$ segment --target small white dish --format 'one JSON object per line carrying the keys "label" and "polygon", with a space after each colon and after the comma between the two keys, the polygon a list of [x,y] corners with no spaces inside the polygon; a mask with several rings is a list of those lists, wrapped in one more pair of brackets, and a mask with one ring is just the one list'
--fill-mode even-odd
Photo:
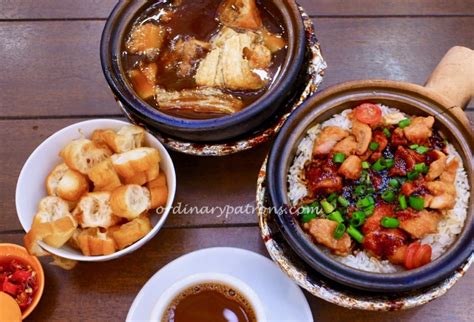
{"label": "small white dish", "polygon": [[[95,119],[73,124],[58,131],[41,143],[33,152],[25,163],[20,173],[17,183],[15,200],[18,217],[24,230],[29,231],[40,200],[47,195],[45,181],[48,174],[62,160],[59,156],[60,150],[72,140],[82,137],[90,138],[94,130],[98,129],[111,128],[116,130],[131,123],[118,120],[108,119]],[[162,144],[154,136],[147,132],[145,138],[145,145],[159,150],[161,158],[160,167],[166,175],[169,194],[164,212],[160,215],[153,213],[150,217],[153,228],[147,235],[132,245],[112,254],[103,256],[85,256],[77,250],[67,245],[58,249],[39,241],[40,246],[51,253],[64,258],[79,261],[104,261],[111,260],[132,252],[139,248],[156,235],[164,223],[171,209],[176,189],[176,178],[174,166],[170,156]]]}
{"label": "small white dish", "polygon": [[229,275],[240,280],[251,288],[260,300],[267,321],[289,321],[308,322],[313,321],[311,310],[300,288],[293,282],[269,259],[253,252],[237,248],[221,247],[216,247],[196,251],[185,255],[169,263],[151,277],[137,295],[128,313],[126,321],[130,322],[141,321],[157,321],[152,314],[160,296],[175,284],[191,275],[209,273]]}
{"label": "small white dish", "polygon": [[209,272],[207,273],[202,273],[191,275],[179,281],[172,285],[161,294],[153,309],[150,320],[153,321],[161,321],[161,320],[173,299],[177,297],[180,293],[195,285],[206,283],[217,283],[229,286],[231,287],[247,299],[254,311],[257,321],[262,322],[266,322],[265,315],[263,309],[263,304],[259,298],[249,286],[239,279],[227,274]]}

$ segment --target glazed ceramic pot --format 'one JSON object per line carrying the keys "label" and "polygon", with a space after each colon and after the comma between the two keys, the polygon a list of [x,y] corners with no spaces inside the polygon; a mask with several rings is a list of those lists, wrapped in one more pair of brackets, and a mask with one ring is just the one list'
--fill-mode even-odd
{"label": "glazed ceramic pot", "polygon": [[[459,267],[473,251],[472,238],[474,232],[472,187],[474,178],[473,171],[473,156],[474,142],[467,118],[462,110],[467,104],[474,93],[472,81],[474,77],[474,51],[463,47],[454,47],[446,55],[431,76],[425,87],[407,83],[379,80],[354,81],[334,86],[312,97],[288,119],[275,140],[269,155],[267,173],[268,190],[272,205],[280,211],[273,214],[281,232],[290,246],[304,261],[321,274],[339,283],[363,290],[378,292],[400,292],[417,289],[433,284],[451,274]],[[289,167],[293,161],[299,143],[305,135],[308,129],[347,109],[355,107],[360,101],[378,103],[397,108],[410,115],[428,116],[432,115],[436,118],[438,129],[443,133],[460,154],[467,174],[471,191],[468,213],[463,230],[454,243],[443,255],[432,262],[417,269],[389,274],[372,273],[355,269],[340,263],[328,256],[308,238],[301,228],[296,219],[289,211],[290,203],[288,196],[287,176]]]}
{"label": "glazed ceramic pot", "polygon": [[304,27],[301,15],[295,2],[291,0],[272,0],[279,11],[288,40],[287,55],[282,65],[281,70],[265,94],[241,111],[234,114],[212,119],[198,120],[175,117],[161,112],[148,104],[136,95],[125,76],[121,60],[122,43],[130,25],[142,12],[150,6],[150,2],[145,0],[138,1],[120,1],[109,16],[102,35],[100,53],[102,66],[105,77],[116,98],[127,112],[135,119],[144,124],[150,129],[176,138],[193,142],[219,142],[237,138],[255,130],[263,123],[275,114],[284,103],[292,98],[293,90],[298,84],[297,80],[305,59],[305,41]]}

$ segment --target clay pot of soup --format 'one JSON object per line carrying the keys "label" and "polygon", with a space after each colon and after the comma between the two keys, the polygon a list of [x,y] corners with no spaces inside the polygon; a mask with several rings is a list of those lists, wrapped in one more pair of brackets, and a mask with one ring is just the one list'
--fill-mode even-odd
{"label": "clay pot of soup", "polygon": [[374,292],[406,292],[432,285],[453,273],[472,254],[473,216],[473,136],[464,109],[474,94],[472,83],[474,75],[474,51],[463,47],[454,47],[445,56],[424,86],[384,80],[368,80],[348,82],[329,88],[310,99],[289,118],[279,133],[269,155],[267,175],[269,194],[273,207],[279,210],[273,215],[288,244],[309,266],[326,277],[346,286]]}
{"label": "clay pot of soup", "polygon": [[111,13],[103,32],[101,43],[101,62],[106,79],[118,101],[128,114],[151,129],[182,140],[196,142],[220,142],[238,137],[255,130],[279,110],[289,99],[297,84],[296,80],[304,62],[305,43],[304,28],[300,14],[293,0],[208,0],[202,1],[182,0],[166,1],[120,1]]}

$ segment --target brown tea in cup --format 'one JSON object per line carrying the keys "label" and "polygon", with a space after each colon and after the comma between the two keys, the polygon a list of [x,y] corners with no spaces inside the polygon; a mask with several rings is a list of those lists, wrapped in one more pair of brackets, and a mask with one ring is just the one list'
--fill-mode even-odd
{"label": "brown tea in cup", "polygon": [[224,284],[212,282],[213,283],[201,283],[191,286],[180,293],[171,301],[161,319],[162,322],[187,322],[191,321],[196,322],[206,322],[210,321],[217,322],[257,322],[256,315],[250,303],[245,297],[232,287]]}

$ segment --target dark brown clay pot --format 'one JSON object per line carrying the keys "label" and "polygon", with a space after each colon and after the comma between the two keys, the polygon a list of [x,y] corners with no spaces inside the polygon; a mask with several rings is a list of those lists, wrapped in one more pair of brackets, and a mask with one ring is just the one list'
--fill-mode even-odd
{"label": "dark brown clay pot", "polygon": [[[463,47],[454,47],[445,56],[429,79],[425,87],[407,83],[379,80],[354,81],[334,86],[312,97],[289,118],[277,137],[271,149],[268,161],[267,177],[269,194],[273,207],[284,210],[275,213],[275,219],[284,237],[295,252],[314,269],[332,280],[355,288],[377,292],[400,292],[418,289],[435,283],[453,273],[473,251],[472,238],[474,232],[473,211],[473,196],[472,189],[474,185],[473,158],[474,140],[467,118],[462,110],[474,94],[474,51]],[[333,115],[354,107],[361,101],[380,103],[397,108],[410,115],[435,116],[437,128],[444,133],[460,154],[468,177],[471,192],[468,213],[463,230],[453,245],[440,257],[429,264],[413,270],[390,274],[371,273],[355,269],[342,264],[329,257],[306,236],[294,216],[287,210],[290,204],[287,194],[287,172],[294,158],[297,147],[309,128],[328,119]]]}

